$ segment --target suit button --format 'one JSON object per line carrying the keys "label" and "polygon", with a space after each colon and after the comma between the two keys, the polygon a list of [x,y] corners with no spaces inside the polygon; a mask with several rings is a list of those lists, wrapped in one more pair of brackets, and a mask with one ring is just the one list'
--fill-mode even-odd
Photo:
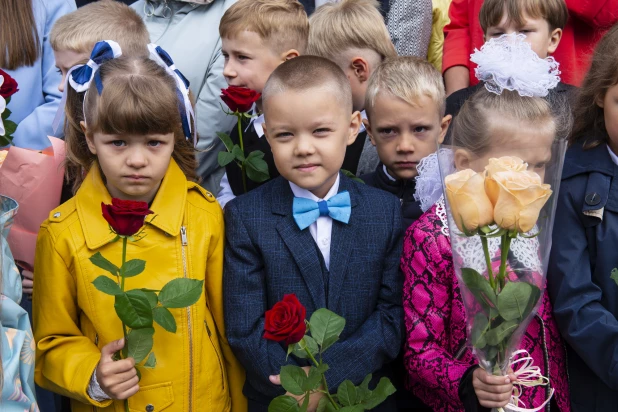
{"label": "suit button", "polygon": [[155,408],[154,407],[152,404],[148,404],[145,409],[146,409],[147,412],[153,412]]}
{"label": "suit button", "polygon": [[601,196],[595,192],[586,195],[585,200],[586,204],[590,206],[594,206],[598,205],[601,201]]}

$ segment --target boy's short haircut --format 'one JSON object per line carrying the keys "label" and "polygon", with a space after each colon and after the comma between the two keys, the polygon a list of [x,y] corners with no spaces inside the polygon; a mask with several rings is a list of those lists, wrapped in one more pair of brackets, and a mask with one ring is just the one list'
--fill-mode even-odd
{"label": "boy's short haircut", "polygon": [[374,51],[383,59],[397,57],[397,54],[381,14],[378,9],[379,5],[376,0],[343,0],[339,2],[327,3],[318,8],[312,15],[310,20],[309,43],[307,53],[328,58],[335,61],[343,54],[351,49],[369,49]]}
{"label": "boy's short haircut", "polygon": [[263,107],[267,108],[268,104],[268,99],[274,95],[290,90],[300,92],[312,89],[320,89],[335,93],[341,105],[348,108],[351,115],[353,105],[351,87],[348,79],[339,66],[328,59],[316,56],[301,56],[284,62],[275,69],[267,81],[262,94]]}
{"label": "boy's short haircut", "polygon": [[124,55],[147,57],[149,54],[147,46],[150,41],[149,33],[141,17],[130,7],[120,2],[112,0],[100,0],[84,6],[58,19],[51,30],[50,41],[53,50],[58,51],[68,50],[73,52],[90,54],[94,46],[98,41],[107,40],[118,42]]}
{"label": "boy's short haircut", "polygon": [[487,33],[488,28],[500,24],[506,13],[509,20],[519,26],[523,25],[524,14],[531,18],[540,18],[547,21],[551,31],[558,29],[564,29],[568,20],[568,10],[564,0],[485,0],[481,8],[479,15],[479,20],[484,33]]}
{"label": "boy's short haircut", "polygon": [[435,67],[425,60],[411,56],[406,56],[387,60],[378,67],[371,76],[367,86],[365,106],[369,119],[378,94],[386,94],[401,99],[411,105],[417,105],[418,97],[427,96],[434,101],[439,111],[440,118],[444,117],[446,106],[446,97],[442,77]]}
{"label": "boy's short haircut", "polygon": [[301,54],[305,54],[309,33],[309,21],[304,8],[297,0],[239,0],[224,13],[219,26],[219,33],[221,38],[231,38],[244,31],[249,31],[257,33],[265,44],[278,54],[294,48]]}

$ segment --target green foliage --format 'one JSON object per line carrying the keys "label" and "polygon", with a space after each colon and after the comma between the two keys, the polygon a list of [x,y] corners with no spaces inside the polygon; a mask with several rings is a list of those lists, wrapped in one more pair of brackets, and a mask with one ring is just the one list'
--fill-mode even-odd
{"label": "green foliage", "polygon": [[259,183],[269,180],[269,174],[267,162],[263,160],[264,153],[260,151],[252,151],[247,157],[244,164],[248,178],[255,182]]}
{"label": "green foliage", "polygon": [[611,272],[610,278],[615,281],[618,286],[618,268],[614,268]]}
{"label": "green foliage", "polygon": [[305,391],[303,388],[306,384],[307,376],[304,370],[300,367],[293,365],[286,365],[281,368],[280,376],[282,387],[288,392],[294,395],[303,395]]}
{"label": "green foliage", "polygon": [[135,329],[151,327],[153,322],[152,313],[149,301],[144,292],[137,290],[133,290],[115,296],[115,309],[122,322],[131,328]]}
{"label": "green foliage", "polygon": [[218,163],[220,167],[225,167],[231,163],[236,162],[250,180],[259,183],[266,181],[270,178],[268,166],[264,159],[264,152],[257,150],[252,152],[245,156],[244,152],[238,144],[234,144],[230,137],[224,133],[217,133],[217,135],[221,140],[225,146],[227,151],[222,151],[218,153]]}
{"label": "green foliage", "polygon": [[122,273],[123,277],[127,278],[136,276],[140,274],[145,270],[145,266],[146,262],[142,260],[136,259],[128,261],[123,265],[122,269],[123,269]]}
{"label": "green foliage", "polygon": [[106,276],[102,275],[95,279],[92,283],[95,287],[98,290],[109,295],[113,295],[114,296],[119,295],[123,293],[121,289],[116,282]]}
{"label": "green foliage", "polygon": [[150,327],[150,328],[133,329],[127,336],[128,345],[128,350],[127,357],[133,358],[136,364],[138,364],[144,360],[152,350],[153,343],[154,328]]}
{"label": "green foliage", "polygon": [[351,172],[347,170],[343,169],[341,169],[340,172],[345,176],[353,180],[364,184],[365,182],[361,179],[355,175]]}
{"label": "green foliage", "polygon": [[268,408],[268,412],[299,412],[300,408],[297,401],[293,397],[283,395],[276,398],[270,403]]}
{"label": "green foliage", "polygon": [[314,312],[310,319],[311,331],[312,336],[321,348],[321,354],[338,340],[345,326],[345,319],[326,309],[322,308]]}
{"label": "green foliage", "polygon": [[496,308],[496,295],[493,289],[487,280],[475,270],[470,268],[462,268],[462,277],[465,284],[470,291],[475,297],[477,301],[481,304],[486,312],[489,312],[489,308]]}
{"label": "green foliage", "polygon": [[89,260],[96,266],[107,271],[114,276],[119,276],[119,268],[102,256],[100,252],[98,252],[91,256]]}
{"label": "green foliage", "polygon": [[155,307],[152,312],[154,321],[167,331],[172,333],[176,333],[177,327],[175,319],[171,312],[165,307]]}
{"label": "green foliage", "polygon": [[183,308],[195,304],[199,299],[202,293],[204,281],[185,278],[179,278],[171,281],[164,286],[158,296],[160,304],[166,308]]}
{"label": "green foliage", "polygon": [[154,352],[151,352],[148,356],[145,363],[144,362],[144,367],[150,369],[155,367],[157,362],[156,359]]}

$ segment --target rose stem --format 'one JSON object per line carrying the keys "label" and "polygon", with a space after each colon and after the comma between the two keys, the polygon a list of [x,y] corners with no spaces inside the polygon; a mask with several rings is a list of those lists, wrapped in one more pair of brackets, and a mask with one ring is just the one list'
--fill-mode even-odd
{"label": "rose stem", "polygon": [[[327,383],[325,377],[323,373],[321,373],[321,378],[325,393],[333,406],[336,410],[339,410],[339,406],[336,404],[329,391]],[[317,368],[320,365],[312,354],[309,350],[308,347],[305,347],[305,350],[309,357],[314,363]]]}
{"label": "rose stem", "polygon": [[[125,278],[124,274],[126,258],[127,241],[128,241],[127,237],[123,237],[122,263],[120,270],[121,280],[121,289],[124,294],[125,288]],[[127,339],[127,335],[126,326],[124,322],[122,322],[124,341],[124,345],[128,345]],[[125,412],[129,412],[128,399],[124,400]]]}
{"label": "rose stem", "polygon": [[495,292],[495,288],[496,290],[494,279],[492,268],[491,258],[489,252],[488,245],[488,241],[486,237],[482,235],[480,235],[486,261],[490,285]]}
{"label": "rose stem", "polygon": [[502,236],[501,243],[501,262],[499,275],[500,285],[501,291],[505,285],[506,263],[508,258],[508,254],[510,249],[511,239],[509,235],[508,231]]}
{"label": "rose stem", "polygon": [[[236,117],[237,115],[237,127],[239,136],[240,148],[244,157],[244,147],[242,131],[241,118],[241,114],[237,112]],[[241,170],[242,178],[244,193],[247,193],[246,174],[244,162],[241,165]]]}

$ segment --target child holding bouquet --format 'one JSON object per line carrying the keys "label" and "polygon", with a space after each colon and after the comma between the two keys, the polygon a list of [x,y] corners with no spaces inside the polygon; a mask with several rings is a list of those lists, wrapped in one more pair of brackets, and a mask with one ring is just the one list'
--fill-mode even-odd
{"label": "child holding bouquet", "polygon": [[[35,379],[41,386],[71,398],[72,411],[90,411],[94,409],[156,411],[168,408],[179,411],[215,410],[219,411],[242,410],[246,407],[241,388],[245,375],[226,342],[222,308],[223,214],[214,196],[196,184],[194,134],[182,126],[191,123],[184,105],[188,98],[187,89],[181,87],[182,77],[162,59],[118,57],[118,43],[98,42],[91,56],[101,67],[92,71],[92,62],[73,71],[69,83],[67,109],[70,120],[78,117],[76,111],[84,110],[83,132],[68,133],[66,139],[69,163],[85,172],[77,175],[79,189],[74,197],[50,213],[49,219],[43,223],[37,243],[34,294],[34,333],[37,346]],[[126,356],[122,349],[127,341],[130,354],[133,325],[127,340],[122,339],[124,326],[115,314],[120,301],[104,293],[96,281],[104,272],[93,257],[102,254],[118,265],[125,244],[127,256],[145,260],[144,276],[130,277],[121,266],[122,288],[143,288],[155,298],[152,308],[165,307],[168,318],[150,320],[150,328],[155,330],[153,351],[158,357],[138,366],[135,357]],[[184,309],[177,305],[159,306],[154,291],[159,292],[158,301],[162,304],[162,287],[177,279],[191,279],[204,284],[195,299],[196,303]],[[112,213],[142,214],[138,239],[118,241],[117,235],[128,235],[119,225],[110,225],[110,212],[102,212],[102,204],[113,204]],[[139,209],[117,210],[124,200],[143,205]],[[86,89],[83,106],[76,90],[77,85]],[[149,48],[160,57],[165,53],[159,48]],[[116,289],[115,277],[107,286]],[[124,354],[117,360],[118,351]]]}
{"label": "child holding bouquet", "polygon": [[[478,365],[473,352],[466,345],[468,334],[463,292],[456,276],[454,260],[474,261],[476,267],[485,265],[486,261],[473,250],[458,250],[455,257],[452,249],[453,237],[461,234],[450,235],[445,201],[440,190],[432,191],[423,186],[442,187],[437,164],[439,158],[441,169],[445,160],[441,157],[448,149],[440,149],[439,154],[431,155],[421,162],[416,192],[429,194],[420,200],[424,213],[406,232],[401,265],[405,275],[404,292],[404,308],[407,337],[404,360],[409,376],[408,387],[428,405],[437,411],[475,411],[503,407],[512,400],[513,387],[519,377],[510,370],[507,376],[493,376]],[[561,136],[560,122],[552,112],[550,104],[540,97],[524,97],[531,92],[517,78],[520,68],[510,65],[498,68],[481,65],[481,69],[501,70],[496,77],[511,84],[519,84],[522,89],[506,90],[501,84],[491,83],[491,91],[483,87],[465,104],[453,125],[453,148],[448,163],[458,171],[468,169],[483,174],[486,166],[505,171],[533,171],[545,191],[547,187],[541,183],[552,156],[552,146],[557,136]],[[542,294],[540,307],[525,332],[520,348],[526,350],[548,384],[524,388],[516,397],[529,408],[540,407],[550,395],[550,386],[554,389],[551,410],[570,411],[564,350],[547,295]],[[527,268],[539,260],[538,239],[531,238],[515,244],[507,254]],[[493,221],[493,208],[486,210],[480,202],[469,208],[487,212],[476,215],[476,227],[483,227]],[[499,256],[497,243],[489,242],[488,255]],[[487,265],[500,266],[502,261],[493,262],[488,258]],[[550,84],[550,71],[541,68]],[[501,156],[515,156],[522,160],[518,162]],[[467,198],[475,203],[481,197],[473,195]],[[453,212],[454,220],[466,211]],[[523,62],[532,50],[528,47],[529,53],[519,57]],[[516,224],[524,225],[523,214]],[[535,227],[536,218],[527,225]],[[512,45],[513,38],[503,41]],[[542,290],[543,284],[537,284],[538,290]],[[521,273],[514,267],[510,271]],[[482,179],[479,188],[485,187]],[[512,366],[516,373],[520,368]],[[489,61],[504,61],[500,58]]]}

